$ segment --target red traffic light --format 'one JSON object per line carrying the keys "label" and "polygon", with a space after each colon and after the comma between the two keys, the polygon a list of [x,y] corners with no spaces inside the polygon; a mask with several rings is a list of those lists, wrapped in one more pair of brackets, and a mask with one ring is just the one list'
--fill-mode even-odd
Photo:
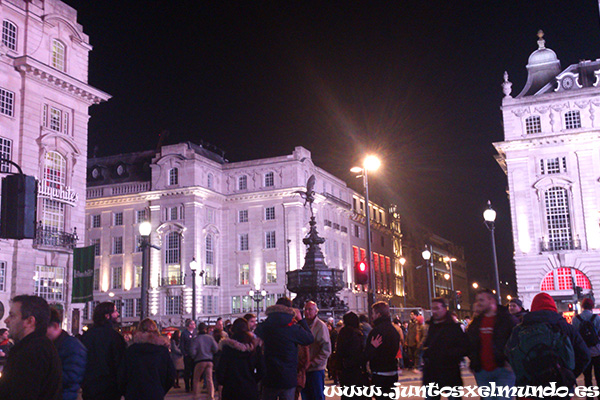
{"label": "red traffic light", "polygon": [[358,268],[360,271],[361,272],[365,272],[367,268],[365,262],[359,262],[358,264]]}
{"label": "red traffic light", "polygon": [[369,280],[368,273],[368,267],[365,261],[356,261],[354,267],[354,273],[355,283],[358,284],[367,284]]}

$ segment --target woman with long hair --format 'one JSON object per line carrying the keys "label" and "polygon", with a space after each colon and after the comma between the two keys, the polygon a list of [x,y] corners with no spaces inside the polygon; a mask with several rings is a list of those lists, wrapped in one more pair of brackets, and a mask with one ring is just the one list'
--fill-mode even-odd
{"label": "woman with long hair", "polygon": [[169,353],[169,340],[161,335],[155,322],[150,319],[143,319],[133,337],[133,344],[126,349],[125,358],[120,369],[120,385],[126,400],[163,400],[166,394],[174,384],[176,372]]}
{"label": "woman with long hair", "polygon": [[262,357],[262,352],[259,339],[253,336],[250,332],[247,320],[239,318],[234,321],[231,329],[232,337],[222,339],[219,344],[222,354],[218,365],[216,374],[218,383],[223,386],[221,400],[257,400],[259,396],[258,383],[262,377],[264,369]]}
{"label": "woman with long hair", "polygon": [[174,388],[180,388],[179,382],[179,378],[180,372],[184,371],[184,366],[183,355],[180,348],[180,331],[176,330],[172,335],[170,341],[170,355],[176,370],[175,383]]}

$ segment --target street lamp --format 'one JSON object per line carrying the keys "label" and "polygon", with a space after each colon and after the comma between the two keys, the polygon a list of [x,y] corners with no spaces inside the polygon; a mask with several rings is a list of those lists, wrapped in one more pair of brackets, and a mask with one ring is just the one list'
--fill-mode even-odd
{"label": "street lamp", "polygon": [[149,279],[149,251],[151,247],[160,250],[160,247],[150,244],[150,237],[152,226],[149,221],[145,221],[139,224],[139,231],[141,238],[140,246],[142,251],[142,268],[141,297],[140,301],[141,305],[140,316],[140,321],[145,319],[148,314],[148,301]]}
{"label": "street lamp", "polygon": [[456,295],[454,287],[453,278],[453,265],[452,263],[457,261],[457,259],[453,257],[446,256],[445,258],[444,256],[444,262],[449,263],[450,269],[450,278],[451,284],[452,298],[456,306]]}
{"label": "street lamp", "polygon": [[[189,265],[192,275],[192,319],[195,323],[196,319],[196,272],[198,267],[198,263],[193,256],[192,260]],[[203,275],[203,271],[199,274]]]}
{"label": "street lamp", "polygon": [[477,290],[479,288],[479,284],[477,282],[473,282],[472,285],[473,289]]}
{"label": "street lamp", "polygon": [[266,297],[267,293],[268,292],[264,289],[260,290],[250,290],[249,293],[250,297],[256,302],[256,307],[257,321],[259,318],[260,311],[259,307],[259,303]]}
{"label": "street lamp", "polygon": [[[425,269],[427,276],[428,299],[430,310],[432,306],[432,287],[431,289],[432,284],[430,274],[430,269],[433,265],[433,260],[431,259],[432,255],[431,251],[426,246],[425,250],[422,252],[422,256],[425,261]],[[433,282],[433,286],[434,290],[433,295],[435,295],[435,282]]]}
{"label": "street lamp", "polygon": [[370,217],[369,202],[368,177],[368,171],[375,171],[381,166],[381,162],[375,155],[368,155],[363,162],[363,167],[355,167],[351,168],[350,172],[361,174],[356,177],[362,177],[365,191],[365,203],[366,225],[367,247],[368,266],[369,266],[368,306],[369,316],[372,316],[372,305],[376,302],[375,295],[375,278],[373,266],[373,257],[371,247]]}
{"label": "street lamp", "polygon": [[406,259],[403,257],[401,257],[399,261],[401,265],[402,278],[403,292],[404,304],[404,308],[406,308],[406,294],[405,275],[404,266],[406,262]]}
{"label": "street lamp", "polygon": [[501,302],[499,280],[498,268],[496,248],[495,237],[495,227],[496,211],[492,209],[491,205],[491,201],[488,200],[488,208],[484,211],[483,215],[486,227],[487,227],[491,234],[492,247],[493,253],[494,268],[495,276],[496,294],[499,305]]}

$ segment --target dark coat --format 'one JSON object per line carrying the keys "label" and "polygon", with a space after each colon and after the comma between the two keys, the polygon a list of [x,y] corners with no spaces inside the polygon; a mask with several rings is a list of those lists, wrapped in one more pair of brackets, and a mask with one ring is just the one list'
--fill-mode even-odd
{"label": "dark coat", "polygon": [[366,374],[366,366],[363,359],[359,356],[364,352],[364,336],[361,330],[348,326],[344,326],[339,332],[336,343],[336,355],[340,372],[340,386],[348,386],[355,385],[359,386],[368,385],[368,378]]}
{"label": "dark coat", "polygon": [[[374,326],[368,336],[364,353],[364,359],[369,362],[371,371],[380,372],[386,372],[397,371],[398,364],[396,358],[400,343],[400,335],[396,329],[392,324],[390,317],[379,317],[374,322]],[[376,349],[371,343],[371,339],[381,335],[383,340],[380,346]]]}
{"label": "dark coat", "polygon": [[467,355],[469,350],[469,341],[467,336],[463,331],[460,324],[454,321],[449,313],[447,313],[446,319],[438,323],[434,323],[431,319],[428,323],[429,327],[428,332],[423,345],[424,352],[423,353],[424,364],[423,371],[423,385],[433,382],[438,383],[440,387],[445,386],[462,386],[462,381],[460,369],[460,363],[463,357]]}
{"label": "dark coat", "polygon": [[180,344],[180,349],[183,356],[186,357],[186,356],[191,357],[190,350],[191,352],[191,344],[193,340],[194,336],[192,332],[191,332],[186,328],[181,331]]}
{"label": "dark coat", "polygon": [[77,400],[79,389],[84,377],[87,360],[87,349],[77,338],[70,336],[64,329],[59,336],[54,342],[56,348],[62,364],[62,382],[63,400]]}
{"label": "dark coat", "polygon": [[259,345],[260,340],[256,337],[251,344],[245,344],[229,338],[224,338],[219,343],[219,350],[222,351],[220,360],[217,366],[216,372],[217,382],[223,386],[222,391],[222,400],[258,400],[259,396],[258,383],[264,374],[265,370],[261,347]]}
{"label": "dark coat", "polygon": [[62,400],[61,392],[62,376],[59,356],[53,344],[46,336],[46,332],[36,331],[26,336],[11,349],[0,380],[0,399],[23,400]]}
{"label": "dark coat", "polygon": [[87,366],[82,387],[84,400],[94,400],[98,399],[105,400],[120,400],[122,395],[118,385],[118,370],[124,356],[127,345],[122,336],[114,330],[111,324],[109,323],[99,326],[93,327],[84,334],[82,338],[82,342],[88,351],[87,362]]}
{"label": "dark coat", "polygon": [[157,334],[137,332],[134,336],[132,345],[127,348],[124,360],[119,371],[119,385],[124,395],[126,400],[162,400],[175,382],[176,371],[168,350],[169,342],[167,338],[159,336]]}
{"label": "dark coat", "polygon": [[[504,349],[514,327],[518,322],[516,318],[509,313],[506,307],[499,305],[497,310],[495,326],[494,327],[492,340],[493,344],[493,351],[496,364],[500,367],[504,366],[508,360],[504,353]],[[467,330],[467,334],[469,339],[469,349],[470,367],[473,371],[477,372],[482,369],[480,355],[480,348],[481,344],[479,331],[483,317],[483,315],[479,315],[471,322]]]}
{"label": "dark coat", "polygon": [[308,345],[314,342],[314,338],[304,318],[296,324],[293,320],[294,316],[294,309],[281,305],[276,305],[266,308],[267,319],[258,325],[255,331],[256,335],[264,341],[264,351],[266,367],[266,373],[262,383],[267,387],[281,389],[295,388],[297,384],[298,345]]}
{"label": "dark coat", "polygon": [[[575,358],[575,367],[573,371],[574,378],[580,375],[591,360],[589,349],[581,336],[575,327],[568,323],[559,313],[548,310],[540,310],[527,313],[523,318],[523,322],[514,329],[506,348],[509,349],[518,346],[518,341],[519,333],[523,328],[524,325],[545,322],[558,327],[568,338],[571,342],[573,346]],[[517,384],[528,384],[523,382],[517,382]]]}

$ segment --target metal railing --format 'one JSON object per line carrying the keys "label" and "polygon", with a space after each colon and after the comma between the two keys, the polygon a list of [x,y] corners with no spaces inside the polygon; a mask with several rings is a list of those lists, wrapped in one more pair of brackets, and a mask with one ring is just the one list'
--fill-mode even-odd
{"label": "metal railing", "polygon": [[167,277],[162,277],[160,281],[162,287],[167,286],[181,286],[185,285],[185,274],[174,274]]}
{"label": "metal railing", "polygon": [[35,237],[33,242],[34,246],[42,246],[62,248],[71,250],[77,245],[78,237],[75,227],[72,233],[61,231],[55,228],[41,225],[37,225]]}
{"label": "metal railing", "polygon": [[207,286],[220,286],[220,277],[216,277],[204,276],[203,279],[204,285]]}
{"label": "metal railing", "polygon": [[577,239],[562,239],[558,240],[556,239],[552,240],[548,240],[542,239],[540,242],[541,252],[547,251],[568,250],[581,250],[581,241],[578,237]]}

